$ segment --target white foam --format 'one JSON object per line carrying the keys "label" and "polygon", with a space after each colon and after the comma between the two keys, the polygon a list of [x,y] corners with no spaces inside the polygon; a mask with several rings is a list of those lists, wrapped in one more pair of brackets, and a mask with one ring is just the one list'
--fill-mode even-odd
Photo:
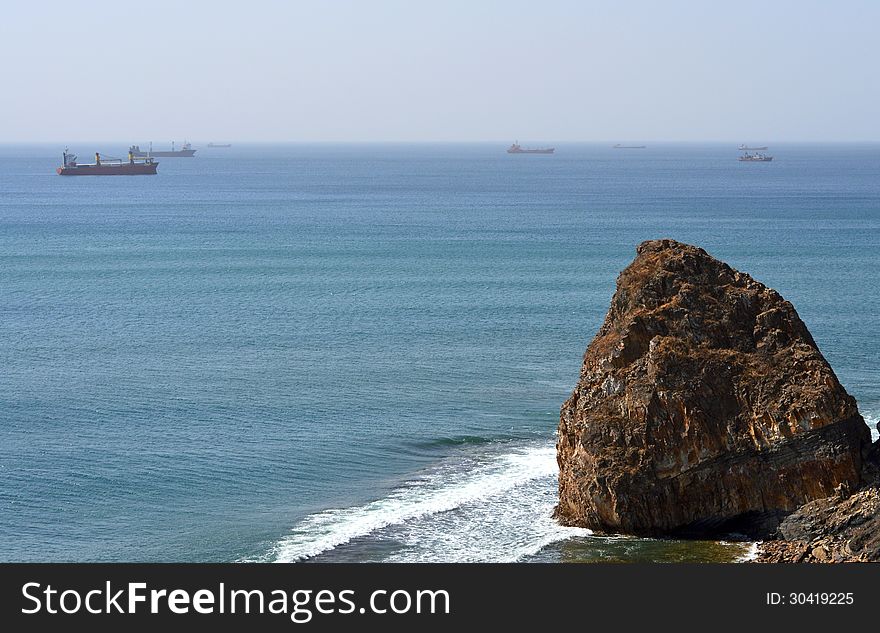
{"label": "white foam", "polygon": [[880,411],[873,409],[861,410],[862,415],[869,427],[872,441],[877,441],[880,437],[877,426],[880,421]]}
{"label": "white foam", "polygon": [[747,550],[743,554],[737,558],[734,562],[743,563],[751,561],[757,558],[762,541],[750,543]]}
{"label": "white foam", "polygon": [[550,441],[528,445],[445,465],[403,485],[384,498],[356,507],[328,510],[308,516],[274,547],[268,558],[276,562],[291,562],[312,557],[360,538],[382,532],[401,546],[383,560],[417,561],[513,561],[534,553],[554,541],[580,535],[590,535],[590,530],[560,527],[550,516],[555,502],[557,469],[555,448]]}

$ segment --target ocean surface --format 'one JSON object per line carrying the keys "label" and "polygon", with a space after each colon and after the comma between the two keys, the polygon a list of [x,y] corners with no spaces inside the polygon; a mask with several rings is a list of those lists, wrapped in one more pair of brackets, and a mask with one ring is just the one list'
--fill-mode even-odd
{"label": "ocean surface", "polygon": [[[506,155],[504,145],[236,145],[229,149],[199,149],[194,159],[161,159],[156,177],[61,178],[55,174],[64,145],[0,146],[0,561],[656,561],[737,560],[749,554],[749,544],[609,538],[559,526],[550,518],[556,495],[554,436],[559,408],[575,384],[584,350],[603,319],[618,274],[644,239],[669,237],[695,244],[780,291],[797,309],[872,428],[880,416],[880,145],[772,145],[773,163],[738,163],[735,144],[652,145],[644,150],[614,150],[606,145],[557,145],[556,156]],[[71,151],[123,156],[128,143],[78,143]]]}

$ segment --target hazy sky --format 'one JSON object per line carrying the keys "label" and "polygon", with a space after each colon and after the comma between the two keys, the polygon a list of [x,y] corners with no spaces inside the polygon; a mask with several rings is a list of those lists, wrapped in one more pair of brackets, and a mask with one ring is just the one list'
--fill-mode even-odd
{"label": "hazy sky", "polygon": [[728,140],[749,142],[880,139],[880,1],[637,1],[323,0],[301,1],[32,0],[4,3],[0,27],[0,141],[151,140],[166,143],[171,139],[290,141],[451,141]]}

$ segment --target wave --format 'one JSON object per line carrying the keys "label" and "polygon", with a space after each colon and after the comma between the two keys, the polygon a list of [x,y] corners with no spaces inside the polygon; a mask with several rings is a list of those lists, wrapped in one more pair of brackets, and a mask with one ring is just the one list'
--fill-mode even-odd
{"label": "wave", "polygon": [[509,562],[533,554],[554,541],[591,534],[590,530],[560,527],[550,516],[556,499],[557,471],[555,445],[547,439],[513,447],[508,445],[449,460],[398,487],[385,497],[360,506],[325,510],[306,517],[272,548],[265,559],[277,562],[301,561],[347,547],[357,549],[351,554],[354,560],[463,562]]}
{"label": "wave", "polygon": [[531,440],[542,439],[546,437],[544,433],[528,432],[515,433],[484,435],[468,435],[442,436],[417,440],[407,440],[402,442],[403,446],[423,450],[430,450],[460,447],[480,446],[489,444],[508,445],[526,442]]}
{"label": "wave", "polygon": [[880,408],[871,407],[863,409],[860,411],[865,421],[868,425],[871,433],[871,437],[872,441],[877,441],[880,437],[880,429],[878,429],[878,424],[880,424]]}
{"label": "wave", "polygon": [[420,449],[426,449],[443,448],[452,446],[473,445],[480,445],[489,444],[498,441],[498,438],[468,435],[451,437],[440,437],[428,440],[407,442],[408,445]]}

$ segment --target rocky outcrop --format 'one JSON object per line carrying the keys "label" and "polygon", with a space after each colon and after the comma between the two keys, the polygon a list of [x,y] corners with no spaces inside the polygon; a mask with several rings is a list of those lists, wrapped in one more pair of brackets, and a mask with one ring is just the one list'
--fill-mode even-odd
{"label": "rocky outcrop", "polygon": [[777,540],[761,543],[757,562],[880,562],[880,489],[870,486],[850,495],[845,490],[834,496],[810,502],[786,518],[779,527]]}
{"label": "rocky outcrop", "polygon": [[852,492],[843,485],[832,496],[809,502],[784,519],[776,532],[774,540],[760,544],[756,562],[880,562],[880,471],[877,466],[880,459],[880,439],[874,445],[862,474],[865,481],[860,490]]}
{"label": "rocky outcrop", "polygon": [[792,305],[775,291],[708,255],[704,250],[668,239],[641,243],[634,261],[621,273],[604,323],[587,349],[578,385],[562,407],[558,434],[559,500],[555,515],[564,524],[632,534],[701,534],[736,531],[745,534],[769,534],[787,514],[808,502],[831,496],[840,485],[854,491],[861,483],[862,462],[871,437],[852,397],[844,390]]}

